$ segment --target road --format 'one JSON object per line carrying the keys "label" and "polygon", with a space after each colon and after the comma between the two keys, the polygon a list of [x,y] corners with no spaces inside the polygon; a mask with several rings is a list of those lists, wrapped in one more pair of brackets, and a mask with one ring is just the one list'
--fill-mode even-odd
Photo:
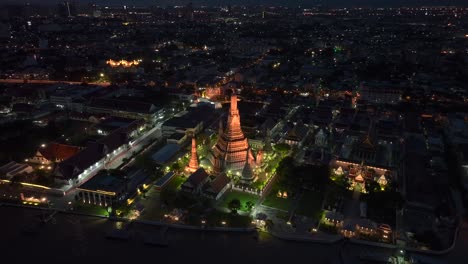
{"label": "road", "polygon": [[[78,85],[83,84],[83,82],[67,81],[44,80],[34,80],[14,79],[0,79],[0,83],[7,84],[22,84],[26,83],[33,84],[58,84],[62,83],[74,85]],[[99,83],[92,82],[86,84],[106,87],[110,85],[110,83],[108,82],[101,82]]]}

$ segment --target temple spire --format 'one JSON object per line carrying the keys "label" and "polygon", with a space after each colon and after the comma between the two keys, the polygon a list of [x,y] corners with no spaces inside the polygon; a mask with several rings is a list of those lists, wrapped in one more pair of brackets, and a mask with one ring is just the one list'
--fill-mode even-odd
{"label": "temple spire", "polygon": [[237,95],[233,94],[231,97],[230,113],[231,115],[236,114],[238,115],[239,114],[237,106]]}
{"label": "temple spire", "polygon": [[231,97],[231,104],[228,119],[227,125],[225,133],[226,136],[233,140],[237,140],[245,138],[243,133],[241,129],[240,117],[239,112],[237,106],[237,97],[234,93]]}
{"label": "temple spire", "polygon": [[192,137],[192,141],[191,154],[190,160],[187,166],[186,167],[186,171],[191,172],[195,172],[199,167],[199,162],[197,152],[197,148],[196,141],[195,137]]}

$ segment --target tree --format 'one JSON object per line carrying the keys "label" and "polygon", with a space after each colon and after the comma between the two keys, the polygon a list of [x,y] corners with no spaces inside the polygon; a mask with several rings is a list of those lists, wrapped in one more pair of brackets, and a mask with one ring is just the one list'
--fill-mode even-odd
{"label": "tree", "polygon": [[365,186],[367,191],[370,193],[380,192],[381,191],[380,186],[376,181],[370,180],[371,181],[366,181]]}
{"label": "tree", "polygon": [[236,199],[234,199],[229,202],[228,207],[230,209],[232,213],[237,213],[237,209],[238,211],[241,207],[241,203],[240,200]]}
{"label": "tree", "polygon": [[419,232],[414,234],[414,239],[421,243],[427,244],[434,250],[441,250],[443,247],[442,243],[440,239],[434,231],[430,230],[424,230],[426,231]]}
{"label": "tree", "polygon": [[36,182],[39,184],[44,185],[48,185],[52,183],[53,183],[53,178],[47,174],[44,170],[36,170],[35,172],[37,176],[37,178]]}
{"label": "tree", "polygon": [[20,175],[16,175],[12,177],[10,181],[10,186],[12,186],[14,188],[18,188],[22,187],[22,184],[20,182],[21,178],[20,180]]}
{"label": "tree", "polygon": [[280,154],[284,156],[285,155],[289,152],[291,148],[288,144],[284,143],[279,143],[274,146],[275,151],[279,152]]}
{"label": "tree", "polygon": [[176,191],[168,188],[166,188],[162,190],[160,195],[161,199],[165,205],[166,204],[169,208],[172,208],[174,205],[177,195]]}
{"label": "tree", "polygon": [[246,209],[249,211],[251,211],[254,205],[255,204],[251,201],[247,201],[245,207],[246,205]]}
{"label": "tree", "polygon": [[135,165],[140,168],[151,172],[155,172],[156,168],[156,164],[155,163],[149,155],[141,154],[142,155],[138,155],[135,159]]}
{"label": "tree", "polygon": [[279,181],[283,184],[287,184],[288,182],[288,178],[293,174],[294,170],[294,159],[291,157],[286,157],[280,161],[276,170],[276,172],[278,176]]}
{"label": "tree", "polygon": [[172,164],[170,168],[172,171],[179,171],[183,168],[182,167],[178,162],[176,162]]}
{"label": "tree", "polygon": [[205,133],[200,133],[197,137],[197,144],[205,145],[209,145],[210,141],[210,137]]}
{"label": "tree", "polygon": [[324,165],[304,165],[295,168],[294,170],[295,180],[300,182],[309,184],[313,186],[318,189],[325,187],[328,183],[330,178],[330,170],[328,166]]}

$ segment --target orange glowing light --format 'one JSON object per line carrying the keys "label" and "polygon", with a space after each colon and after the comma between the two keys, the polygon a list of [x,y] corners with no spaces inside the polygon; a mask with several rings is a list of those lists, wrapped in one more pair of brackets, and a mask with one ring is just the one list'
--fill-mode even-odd
{"label": "orange glowing light", "polygon": [[137,66],[140,64],[141,60],[135,60],[129,61],[125,60],[115,61],[111,59],[110,59],[106,61],[106,65],[107,64],[113,68],[123,66],[121,67],[128,68],[133,66]]}

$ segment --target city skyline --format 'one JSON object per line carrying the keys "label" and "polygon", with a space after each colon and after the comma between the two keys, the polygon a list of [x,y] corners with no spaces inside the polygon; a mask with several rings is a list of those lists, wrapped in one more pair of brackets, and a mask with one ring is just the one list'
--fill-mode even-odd
{"label": "city skyline", "polygon": [[[118,257],[120,261],[146,255],[180,264],[195,260],[201,263],[294,263],[307,260],[317,263],[435,263],[466,264],[468,237],[468,8],[457,6],[434,6],[430,3],[457,3],[453,1],[412,1],[402,8],[381,8],[376,6],[399,5],[404,1],[350,1],[347,9],[337,0],[316,6],[314,1],[299,2],[275,0],[249,6],[238,4],[249,1],[101,1],[51,1],[50,5],[14,3],[0,7],[0,205],[2,232],[2,260],[34,257],[36,261],[82,257],[89,259]],[[294,7],[281,6],[281,3],[294,3]],[[206,2],[219,6],[200,6]]]}
{"label": "city skyline", "polygon": [[[253,2],[246,0],[223,0],[219,1],[211,0],[148,0],[134,0],[130,1],[126,0],[75,0],[69,2],[74,2],[80,4],[94,3],[100,5],[154,6],[163,6],[186,5],[192,2],[194,6],[200,6],[204,5],[211,6],[242,5],[252,6],[259,5],[285,6],[296,7],[300,6],[309,7],[317,6],[330,7],[351,7],[355,6],[366,7],[400,7],[409,6],[413,7],[418,6],[468,6],[467,2],[463,0],[351,0],[347,1],[343,0],[301,0],[297,1],[285,0],[265,0]],[[52,0],[19,0],[21,1],[6,0],[4,4],[23,4],[27,3],[52,5],[61,3],[64,1]]]}

